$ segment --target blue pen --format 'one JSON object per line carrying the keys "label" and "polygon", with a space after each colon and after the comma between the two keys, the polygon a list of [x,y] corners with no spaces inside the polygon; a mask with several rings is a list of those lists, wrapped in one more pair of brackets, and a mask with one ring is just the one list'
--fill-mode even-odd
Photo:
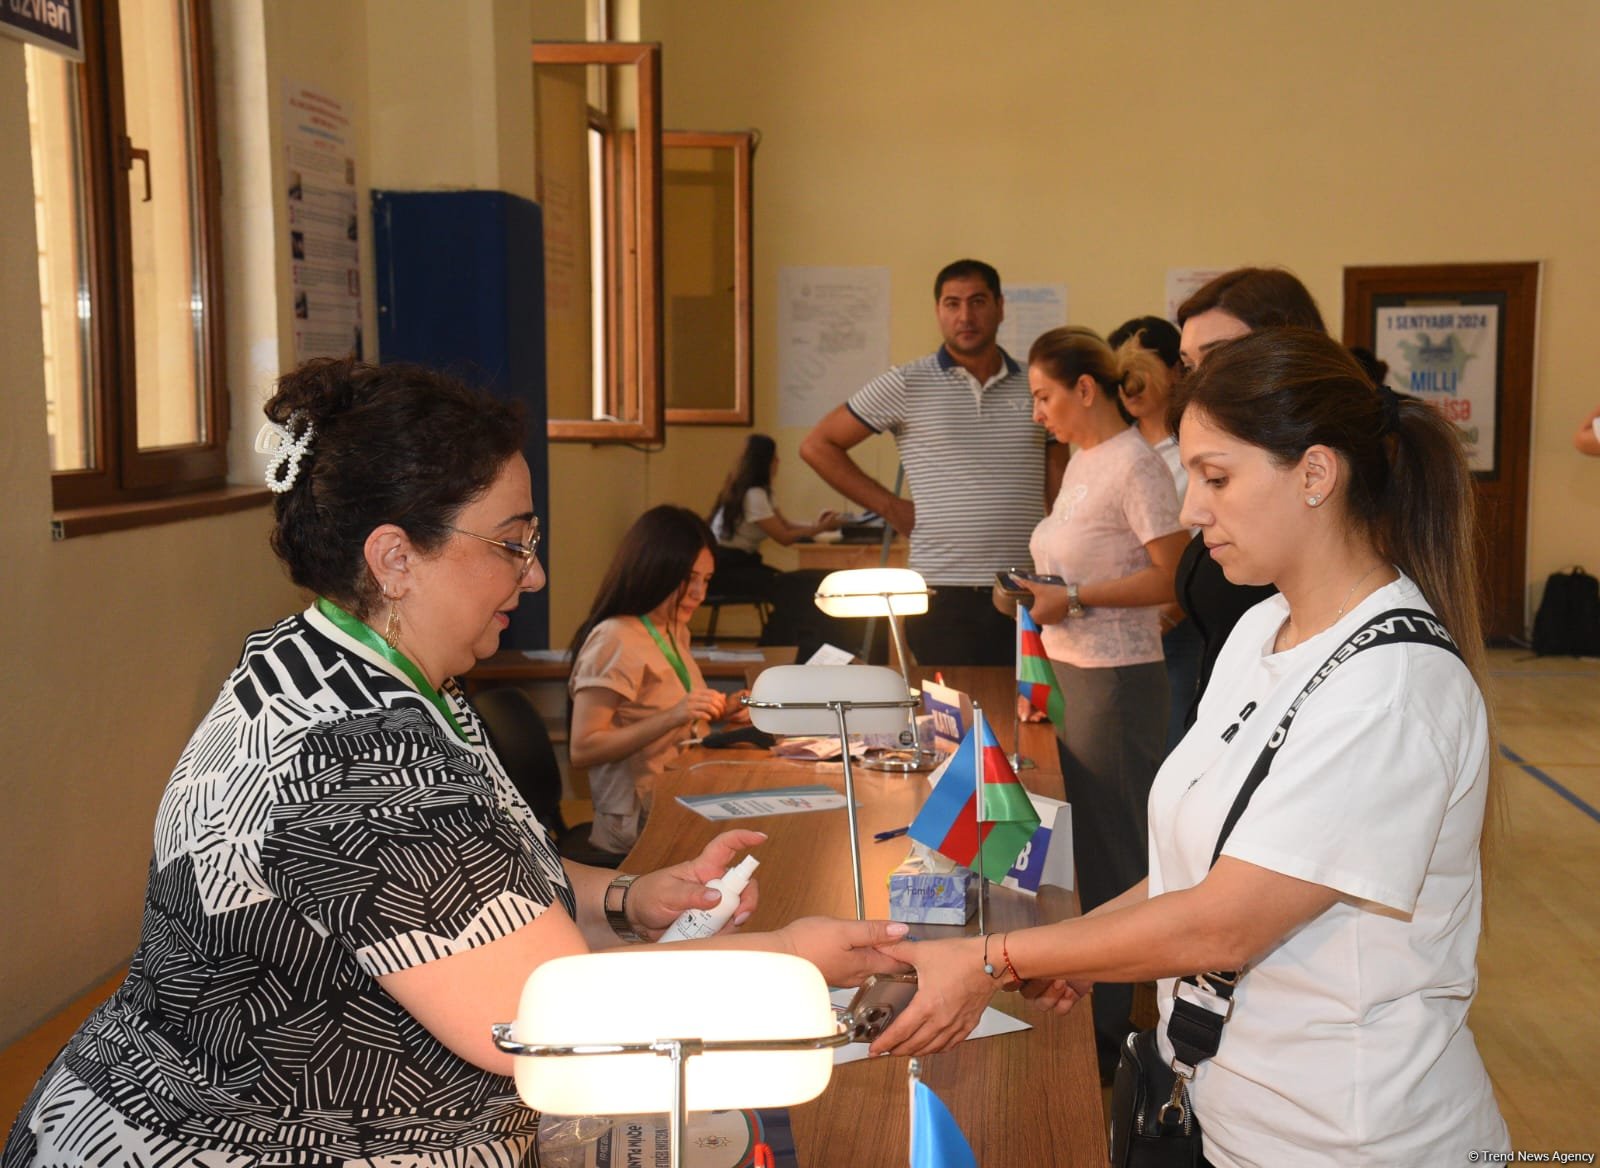
{"label": "blue pen", "polygon": [[884,842],[905,835],[909,830],[909,826],[898,828],[891,830],[875,833],[874,838],[875,842]]}

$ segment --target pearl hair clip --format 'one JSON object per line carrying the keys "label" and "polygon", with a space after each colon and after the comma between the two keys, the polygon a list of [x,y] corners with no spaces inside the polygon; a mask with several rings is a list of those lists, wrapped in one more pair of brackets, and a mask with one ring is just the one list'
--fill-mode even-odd
{"label": "pearl hair clip", "polygon": [[[290,415],[288,427],[270,420],[264,423],[256,437],[255,450],[259,453],[272,455],[265,469],[265,485],[272,492],[281,494],[290,490],[298,479],[301,460],[308,454],[315,431],[314,423],[299,410]],[[297,439],[292,429],[304,419],[304,428]]]}

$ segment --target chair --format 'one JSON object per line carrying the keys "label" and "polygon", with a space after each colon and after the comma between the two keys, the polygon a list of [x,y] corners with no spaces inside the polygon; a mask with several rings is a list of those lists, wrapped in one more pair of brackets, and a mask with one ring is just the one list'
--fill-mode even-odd
{"label": "chair", "polygon": [[558,854],[579,862],[606,868],[617,868],[625,856],[596,849],[590,842],[590,822],[566,826],[560,808],[562,789],[560,767],[542,716],[522,688],[503,686],[481,691],[472,702],[486,728],[491,745],[513,783],[538,819],[556,839]]}
{"label": "chair", "polygon": [[759,555],[733,548],[719,546],[714,550],[715,567],[709,591],[701,606],[710,612],[705,640],[714,642],[721,609],[726,606],[748,605],[755,609],[760,629],[764,633],[771,606],[770,588],[779,573],[760,559]]}
{"label": "chair", "polygon": [[769,609],[768,601],[763,597],[735,594],[719,594],[709,594],[701,605],[709,611],[708,625],[705,637],[707,642],[714,642],[721,609],[725,606],[748,605],[755,609],[760,630],[764,635]]}

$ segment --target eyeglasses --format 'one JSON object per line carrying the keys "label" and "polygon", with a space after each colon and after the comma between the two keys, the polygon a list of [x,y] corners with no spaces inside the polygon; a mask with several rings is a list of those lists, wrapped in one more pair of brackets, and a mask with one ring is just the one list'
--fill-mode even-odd
{"label": "eyeglasses", "polygon": [[517,558],[519,568],[518,577],[526,576],[535,562],[537,550],[541,537],[538,519],[536,517],[531,523],[524,542],[497,539],[486,537],[451,526],[449,530],[500,548]]}

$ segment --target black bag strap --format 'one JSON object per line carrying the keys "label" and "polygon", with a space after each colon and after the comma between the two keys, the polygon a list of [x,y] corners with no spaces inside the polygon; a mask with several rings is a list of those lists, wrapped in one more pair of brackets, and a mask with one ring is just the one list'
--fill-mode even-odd
{"label": "black bag strap", "polygon": [[[1335,649],[1292,702],[1261,751],[1224,820],[1210,862],[1214,867],[1228,838],[1255,792],[1267,775],[1303,704],[1335,671],[1360,652],[1385,645],[1410,643],[1435,646],[1462,658],[1459,649],[1437,616],[1419,609],[1396,608],[1382,612]],[[1175,1061],[1191,1069],[1218,1051],[1222,1028],[1233,1011],[1233,994],[1242,971],[1215,971],[1183,977],[1174,988],[1173,1008],[1168,1025],[1168,1037],[1174,1048]],[[1191,985],[1226,1003],[1226,1011],[1221,1013],[1178,995],[1183,984]]]}

